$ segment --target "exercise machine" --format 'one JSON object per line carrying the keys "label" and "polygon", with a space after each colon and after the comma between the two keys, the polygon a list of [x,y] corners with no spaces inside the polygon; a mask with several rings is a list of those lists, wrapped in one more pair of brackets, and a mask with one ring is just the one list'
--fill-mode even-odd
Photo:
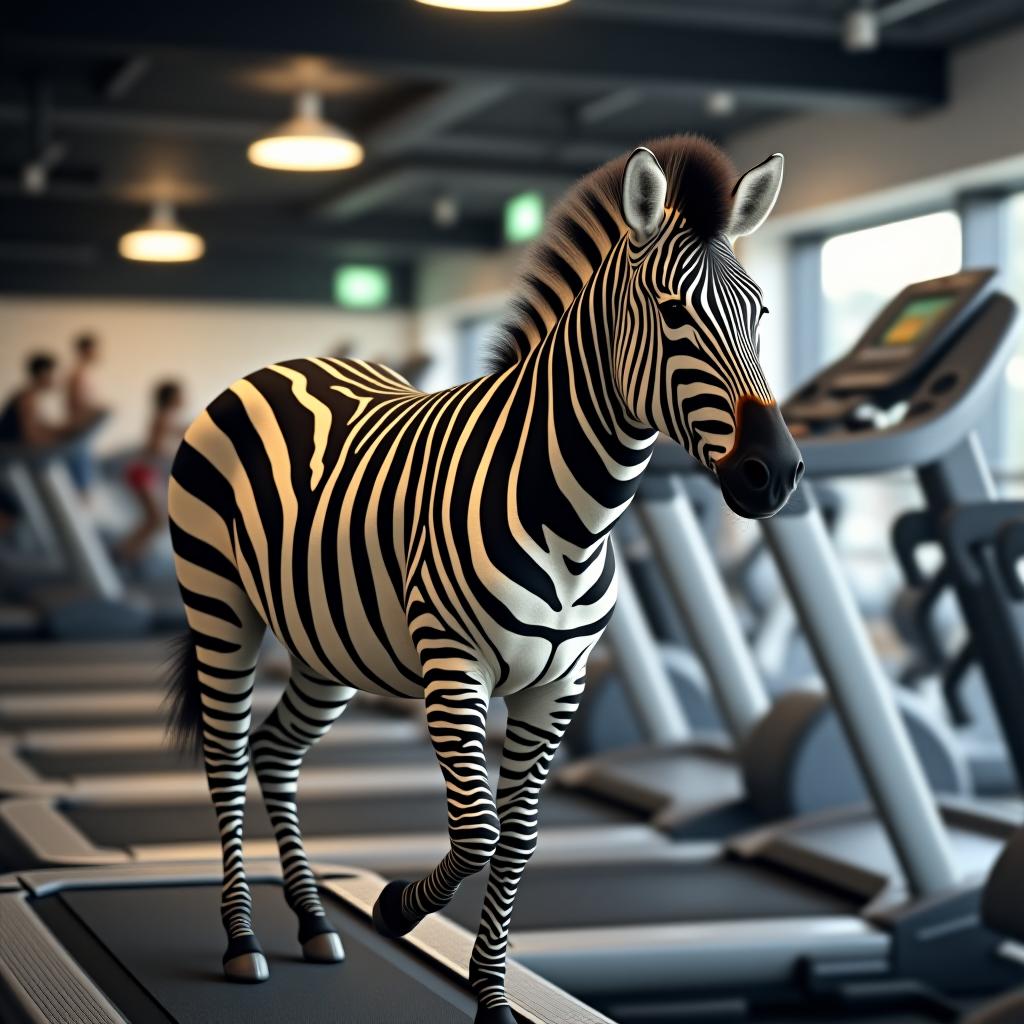
{"label": "exercise machine", "polygon": [[160,602],[151,595],[127,591],[89,515],[83,506],[68,469],[67,458],[80,446],[87,443],[102,420],[97,420],[72,440],[41,448],[19,445],[0,446],[0,471],[21,509],[23,520],[31,526],[44,557],[26,566],[19,581],[7,572],[8,599],[23,603],[25,612],[15,628],[21,634],[27,617],[38,632],[61,639],[134,637],[163,628],[173,628],[182,622],[179,601]]}
{"label": "exercise machine", "polygon": [[[206,968],[220,956],[217,899],[222,873],[219,862],[194,865],[129,865],[26,873],[0,878],[0,1017],[11,1024],[61,1020],[113,1024],[210,1019],[227,1024],[260,1020],[319,1022],[386,1020],[394,1024],[453,1024],[472,1018],[476,1003],[466,977],[473,936],[442,918],[429,919],[401,943],[384,940],[373,929],[369,913],[384,880],[368,872],[338,867],[321,869],[316,877],[324,907],[345,938],[346,962],[327,966],[303,963],[295,954],[294,918],[285,905],[277,866],[253,860],[250,870],[256,914],[270,938],[265,951],[274,965],[273,981],[257,988],[226,985]],[[609,1020],[511,960],[508,967],[507,990],[518,1019],[529,1024],[612,1024]]]}

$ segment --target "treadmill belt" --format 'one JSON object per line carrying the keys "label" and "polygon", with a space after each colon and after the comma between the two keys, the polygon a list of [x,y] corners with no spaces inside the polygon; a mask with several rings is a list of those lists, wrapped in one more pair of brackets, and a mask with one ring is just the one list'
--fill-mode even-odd
{"label": "treadmill belt", "polygon": [[[79,775],[109,774],[116,775],[133,775],[163,772],[201,771],[198,761],[189,755],[162,746],[162,749],[66,751],[58,749],[22,752],[19,756],[44,778],[67,778]],[[303,764],[310,766],[323,767],[351,765],[407,764],[419,762],[431,768],[437,763],[431,747],[424,742],[387,743],[322,743],[311,750]]]}
{"label": "treadmill belt", "polygon": [[154,1020],[170,1020],[184,1024],[264,1024],[338,1024],[339,1020],[369,1024],[464,1024],[473,1017],[474,1003],[466,989],[410,949],[377,935],[366,920],[326,894],[327,912],[343,936],[347,957],[344,963],[333,965],[308,964],[301,959],[295,918],[287,908],[279,886],[267,883],[253,885],[256,927],[270,966],[269,982],[246,987],[224,981],[220,968],[225,939],[219,916],[219,885],[184,885],[67,891],[35,901],[41,916],[75,956],[83,924],[105,948],[106,956],[89,955],[87,964],[94,981],[116,1002],[133,1004],[118,1006],[134,1023],[141,1018],[136,1007],[143,994],[130,992],[132,981],[149,995]]}
{"label": "treadmill belt", "polygon": [[[61,808],[66,817],[97,846],[125,846],[213,841],[217,838],[213,808],[206,798],[179,804],[149,804],[137,800],[113,805],[66,802]],[[373,794],[329,799],[303,798],[300,790],[299,808],[300,826],[304,836],[356,836],[366,834],[404,834],[447,831],[447,816],[440,778],[437,793]],[[594,799],[552,787],[541,800],[541,827],[627,824],[644,820],[627,810],[611,807]],[[248,801],[244,832],[247,838],[273,838],[273,831],[261,801],[253,797]]]}
{"label": "treadmill belt", "polygon": [[[705,921],[711,922],[744,918],[802,917],[857,914],[860,903],[801,882],[798,878],[751,864],[725,860],[702,863],[646,862],[565,866],[536,864],[527,867],[520,889],[513,920],[513,930],[530,930],[647,925]],[[482,903],[485,878],[481,873],[464,882],[445,916],[475,931]]]}

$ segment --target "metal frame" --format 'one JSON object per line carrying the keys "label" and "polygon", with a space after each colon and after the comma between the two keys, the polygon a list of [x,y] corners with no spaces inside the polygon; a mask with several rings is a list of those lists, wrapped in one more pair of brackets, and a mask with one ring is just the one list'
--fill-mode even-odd
{"label": "metal frame", "polygon": [[[98,846],[63,813],[61,804],[112,806],[133,806],[144,800],[148,806],[166,809],[169,814],[181,803],[208,805],[209,795],[201,772],[131,777],[92,776],[73,787],[0,801],[0,825],[34,862],[53,865],[202,860],[220,856],[220,845],[211,823],[210,840],[110,847]],[[351,836],[306,836],[304,845],[313,857],[366,864],[379,868],[420,867],[436,863],[449,849],[449,836],[443,831],[424,833],[386,833]],[[443,782],[438,772],[403,766],[372,768],[346,774],[323,768],[304,771],[301,781],[301,798],[358,798],[373,794],[418,794],[443,804]],[[670,840],[646,823],[548,827],[541,830],[544,857],[566,849],[582,857],[591,849],[595,856],[630,857],[670,845]],[[274,837],[246,840],[246,851],[253,856],[271,856],[277,851]],[[248,798],[259,799],[258,782],[250,778]],[[719,849],[698,844],[697,849]]]}
{"label": "metal frame", "polygon": [[[130,754],[162,748],[167,742],[166,730],[161,726],[115,726],[103,728],[33,730],[13,735],[0,735],[0,796],[46,796],[77,791],[88,791],[128,781],[123,774],[108,775],[85,773],[70,776],[50,777],[39,774],[26,758],[33,753],[58,752],[63,754],[119,751]],[[319,742],[319,747],[336,747],[406,743],[425,741],[425,729],[415,718],[395,716],[394,720],[385,719],[353,722],[328,732]],[[202,770],[197,765],[190,770],[184,759],[180,772],[147,772],[144,776],[155,789],[181,778],[201,778]]]}

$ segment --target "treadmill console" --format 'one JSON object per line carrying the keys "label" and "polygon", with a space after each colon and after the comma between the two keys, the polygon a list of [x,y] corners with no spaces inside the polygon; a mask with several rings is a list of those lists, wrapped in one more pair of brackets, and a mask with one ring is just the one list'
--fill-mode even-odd
{"label": "treadmill console", "polygon": [[849,353],[823,370],[786,404],[784,411],[787,422],[802,433],[824,423],[842,423],[861,406],[887,407],[904,398],[956,337],[990,293],[996,271],[990,269],[964,271],[945,277],[917,283],[904,288],[878,315]]}

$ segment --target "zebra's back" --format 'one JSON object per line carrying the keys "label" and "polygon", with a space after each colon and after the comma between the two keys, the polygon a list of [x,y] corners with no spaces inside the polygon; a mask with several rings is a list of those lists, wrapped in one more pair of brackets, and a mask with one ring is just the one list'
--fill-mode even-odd
{"label": "zebra's back", "polygon": [[187,431],[173,467],[169,506],[179,576],[190,604],[188,580],[202,584],[208,596],[236,604],[238,589],[278,638],[298,659],[316,672],[362,689],[418,695],[422,690],[404,608],[410,447],[429,398],[388,368],[356,360],[300,359],[265,367],[234,383],[205,409]]}

